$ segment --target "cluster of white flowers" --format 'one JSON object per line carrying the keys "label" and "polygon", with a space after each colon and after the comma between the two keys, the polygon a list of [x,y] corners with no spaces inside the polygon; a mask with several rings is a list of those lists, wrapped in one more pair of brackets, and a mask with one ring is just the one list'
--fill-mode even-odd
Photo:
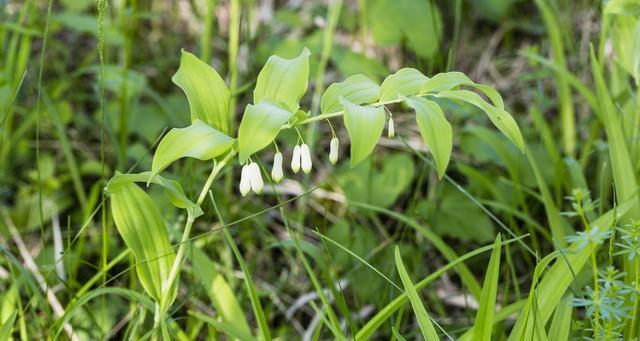
{"label": "cluster of white flowers", "polygon": [[255,194],[260,194],[264,188],[264,184],[258,164],[254,162],[250,162],[252,163],[243,166],[241,173],[241,179],[239,187],[242,196],[246,196],[252,189]]}
{"label": "cluster of white flowers", "polygon": [[[264,184],[259,165],[254,162],[250,162],[242,167],[239,189],[242,196],[246,196],[251,191],[257,194],[261,193],[264,187]],[[301,168],[306,175],[312,171],[312,161],[309,146],[304,144],[294,146],[291,164],[291,169],[296,174]],[[271,178],[275,183],[279,183],[284,178],[283,165],[283,156],[281,152],[277,151],[274,156],[273,167],[271,173]],[[330,148],[329,159],[332,164],[336,164],[338,157],[339,142],[337,138],[333,137],[330,143]]]}

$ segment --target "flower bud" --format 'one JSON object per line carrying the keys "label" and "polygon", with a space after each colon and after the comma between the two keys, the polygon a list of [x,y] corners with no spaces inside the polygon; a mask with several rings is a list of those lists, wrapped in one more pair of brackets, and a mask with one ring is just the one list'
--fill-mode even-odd
{"label": "flower bud", "polygon": [[393,138],[395,135],[395,131],[393,118],[391,117],[389,117],[388,124],[388,136],[389,138]]}
{"label": "flower bud", "polygon": [[312,162],[309,148],[307,144],[302,144],[301,149],[301,162],[302,170],[307,174],[311,171],[312,167]]}
{"label": "flower bud", "polygon": [[294,173],[298,172],[300,168],[301,158],[301,150],[299,145],[294,146],[293,154],[291,163],[291,167]]}
{"label": "flower bud", "polygon": [[283,178],[283,166],[282,168],[283,158],[282,153],[278,152],[274,155],[273,167],[272,169],[271,176],[272,178],[275,183],[279,183]]}
{"label": "flower bud", "polygon": [[330,144],[330,148],[329,159],[331,163],[335,165],[338,159],[339,146],[339,142],[338,138],[335,137],[331,139]]}
{"label": "flower bud", "polygon": [[250,169],[248,165],[243,165],[241,173],[241,177],[239,187],[240,192],[243,197],[246,196],[251,189],[250,178]]}
{"label": "flower bud", "polygon": [[262,178],[260,169],[257,163],[253,162],[249,165],[250,171],[250,186],[254,193],[259,194],[261,193],[264,187],[264,183]]}

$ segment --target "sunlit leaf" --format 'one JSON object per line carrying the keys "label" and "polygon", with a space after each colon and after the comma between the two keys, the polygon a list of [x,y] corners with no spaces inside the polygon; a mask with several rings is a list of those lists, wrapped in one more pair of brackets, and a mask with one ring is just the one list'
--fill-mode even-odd
{"label": "sunlit leaf", "polygon": [[382,83],[380,91],[380,100],[382,102],[395,100],[404,96],[411,96],[419,94],[422,86],[429,78],[424,75],[418,70],[411,68],[402,68],[393,74],[388,76]]}
{"label": "sunlit leaf", "polygon": [[350,151],[351,165],[354,166],[363,160],[372,152],[382,133],[384,126],[385,115],[383,107],[365,107],[354,104],[343,98],[340,100],[344,107],[344,123],[351,141]]}
{"label": "sunlit leaf", "polygon": [[447,168],[451,156],[453,140],[452,135],[452,129],[443,112],[439,105],[432,101],[419,97],[411,97],[406,99],[406,103],[415,110],[417,123],[424,142],[429,148],[435,161],[439,179],[442,178]]}
{"label": "sunlit leaf", "polygon": [[190,126],[183,128],[175,128],[168,132],[160,142],[153,158],[151,173],[151,177],[155,176],[171,164],[180,158],[189,157],[201,160],[210,160],[221,155],[230,149],[235,141],[232,138],[209,126],[200,120],[196,119]]}
{"label": "sunlit leaf", "polygon": [[250,155],[262,149],[270,144],[276,137],[281,128],[293,114],[293,113],[271,102],[265,101],[256,104],[247,106],[241,121],[238,133],[238,138],[239,158],[241,163],[244,163]]}
{"label": "sunlit leaf", "polygon": [[196,57],[195,55],[183,50],[181,56],[180,67],[172,78],[172,81],[182,89],[186,95],[190,106],[192,123],[198,119],[204,122],[225,134],[229,134],[229,104],[230,94],[228,89],[224,82],[217,72],[210,66]]}
{"label": "sunlit leaf", "polygon": [[254,104],[258,104],[266,100],[280,105],[292,112],[296,112],[300,107],[298,103],[307,90],[309,73],[309,59],[310,51],[305,47],[302,52],[296,57],[292,59],[285,59],[278,56],[271,56],[263,67],[258,76],[254,93]]}
{"label": "sunlit leaf", "polygon": [[360,74],[349,77],[342,82],[331,84],[326,90],[322,97],[321,104],[321,113],[327,113],[340,111],[343,107],[339,99],[342,97],[354,104],[370,104],[378,100],[380,90],[380,86],[365,76]]}
{"label": "sunlit leaf", "polygon": [[[156,302],[160,302],[162,297],[162,284],[168,278],[171,266],[175,257],[175,253],[170,244],[165,224],[159,209],[150,196],[143,191],[139,186],[133,183],[123,183],[111,188],[112,215],[117,229],[127,246],[135,255],[137,275],[144,289]],[[168,296],[174,297],[175,293]]]}
{"label": "sunlit leaf", "polygon": [[517,124],[511,115],[504,110],[491,105],[483,100],[480,96],[474,92],[467,90],[450,90],[440,92],[437,97],[463,101],[475,106],[485,112],[493,124],[510,140],[522,151],[524,151],[524,144],[523,139]]}
{"label": "sunlit leaf", "polygon": [[438,73],[424,83],[421,88],[419,93],[424,94],[432,92],[439,92],[453,89],[460,86],[466,86],[475,88],[483,93],[492,101],[493,105],[500,109],[504,109],[504,104],[502,99],[498,92],[493,88],[487,85],[476,83],[470,79],[462,72],[453,71],[451,72]]}

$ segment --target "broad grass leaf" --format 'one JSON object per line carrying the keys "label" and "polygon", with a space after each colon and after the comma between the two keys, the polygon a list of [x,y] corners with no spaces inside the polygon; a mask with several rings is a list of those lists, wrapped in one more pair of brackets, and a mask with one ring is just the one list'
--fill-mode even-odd
{"label": "broad grass leaf", "polygon": [[413,308],[414,313],[418,322],[423,336],[425,340],[439,340],[439,338],[430,317],[427,312],[415,287],[402,261],[399,249],[396,245],[395,250],[395,256],[396,266],[409,300]]}
{"label": "broad grass leaf", "polygon": [[596,91],[600,107],[601,118],[604,125],[607,139],[613,177],[617,198],[621,202],[628,200],[633,200],[637,203],[630,213],[633,215],[628,218],[636,218],[640,217],[640,207],[635,196],[637,189],[637,184],[635,171],[631,160],[629,151],[622,128],[621,122],[605,81],[604,76],[592,47],[591,56],[592,71],[596,87]]}
{"label": "broad grass leaf", "polygon": [[522,151],[524,151],[524,144],[523,139],[517,124],[511,115],[504,110],[491,105],[483,100],[478,94],[468,90],[450,90],[440,92],[437,97],[463,101],[475,106],[485,112],[493,124],[510,140]]}
{"label": "broad grass leaf", "polygon": [[199,59],[195,55],[183,50],[181,54],[181,59],[179,68],[172,78],[172,81],[182,89],[187,97],[191,112],[191,119],[193,123],[198,119],[204,122],[225,134],[229,134],[229,109],[230,93],[226,85],[214,68]]}
{"label": "broad grass leaf", "polygon": [[186,157],[196,158],[203,161],[212,159],[228,151],[234,143],[234,139],[211,127],[198,119],[196,119],[190,126],[183,128],[175,128],[170,131],[163,137],[158,146],[154,155],[151,171],[151,178],[161,172],[171,164],[177,160]]}
{"label": "broad grass leaf", "polygon": [[299,103],[300,100],[307,90],[309,73],[309,59],[310,51],[305,47],[302,52],[296,57],[292,59],[285,59],[278,56],[271,56],[263,67],[258,76],[254,93],[254,104],[258,104],[265,100],[276,103],[283,106],[289,111],[294,112],[300,108]]}
{"label": "broad grass leaf", "polygon": [[[112,214],[116,227],[128,248],[133,252],[136,260],[136,269],[138,277],[144,289],[156,302],[160,302],[162,295],[162,286],[164,281],[168,276],[175,257],[175,253],[169,242],[167,230],[159,209],[148,194],[146,193],[134,183],[123,183],[111,188],[111,193]],[[175,295],[175,289],[173,295],[169,295],[171,301]],[[171,302],[163,302],[167,304]]]}
{"label": "broad grass leaf", "polygon": [[482,292],[479,303],[479,307],[473,327],[473,340],[491,340],[492,331],[494,322],[494,316],[496,312],[496,297],[497,293],[500,267],[501,249],[501,238],[499,233],[495,240],[494,246],[486,273],[483,285]]}
{"label": "broad grass leaf", "polygon": [[[544,325],[550,318],[569,286],[574,280],[574,274],[580,273],[588,261],[591,253],[595,251],[592,247],[579,248],[578,241],[568,247],[561,257],[547,270],[543,277],[542,272],[551,261],[546,259],[553,255],[545,257],[535,268],[531,290],[537,289],[536,294],[530,293],[527,305],[520,314],[509,337],[510,341],[519,340],[525,336],[534,334],[530,329],[535,325],[533,314]],[[628,213],[630,209],[636,207],[636,196],[609,211],[591,223],[592,226],[597,226],[604,230],[611,229],[617,218]],[[534,313],[529,311],[533,306],[538,307],[538,312]],[[533,298],[538,300],[537,304],[532,303]],[[536,286],[537,278],[542,278]]]}
{"label": "broad grass leaf", "polygon": [[350,102],[358,105],[375,103],[378,100],[380,91],[380,86],[365,76],[360,74],[349,77],[342,82],[331,84],[326,90],[321,99],[321,112],[324,113],[336,112],[342,110],[343,106],[340,102],[340,97],[344,98]]}
{"label": "broad grass leaf", "polygon": [[195,246],[189,254],[194,268],[194,274],[203,284],[206,292],[214,306],[217,312],[225,323],[231,325],[235,335],[251,336],[251,330],[245,316],[242,308],[232,289],[223,276],[215,271],[215,263],[200,249]]}
{"label": "broad grass leaf", "polygon": [[555,310],[553,319],[552,319],[548,334],[550,340],[559,341],[565,341],[569,339],[571,329],[573,309],[573,293],[567,292],[562,298]]}
{"label": "broad grass leaf", "polygon": [[262,149],[270,144],[277,136],[281,128],[293,114],[293,113],[272,102],[264,101],[254,105],[247,105],[239,127],[238,136],[239,159],[242,164],[248,159],[250,155]]}
{"label": "broad grass leaf", "polygon": [[385,120],[384,108],[380,107],[366,107],[354,104],[343,98],[339,99],[344,107],[344,123],[351,141],[350,149],[351,165],[354,166],[361,162],[372,152],[380,137],[384,128]]}
{"label": "broad grass leaf", "polygon": [[208,324],[216,330],[220,331],[237,340],[248,341],[258,341],[251,333],[246,331],[242,329],[230,322],[225,320],[219,321],[211,317],[201,313],[193,311],[190,311],[189,314],[195,318]]}
{"label": "broad grass leaf", "polygon": [[429,148],[434,158],[439,179],[442,179],[449,163],[452,150],[453,141],[451,124],[447,120],[442,110],[438,104],[425,98],[417,97],[409,97],[404,101],[415,110],[417,123],[424,142]]}
{"label": "broad grass leaf", "polygon": [[393,101],[405,96],[411,96],[419,94],[422,86],[429,78],[416,69],[410,68],[403,68],[392,74],[386,77],[381,86],[380,91],[380,101],[383,102]]}

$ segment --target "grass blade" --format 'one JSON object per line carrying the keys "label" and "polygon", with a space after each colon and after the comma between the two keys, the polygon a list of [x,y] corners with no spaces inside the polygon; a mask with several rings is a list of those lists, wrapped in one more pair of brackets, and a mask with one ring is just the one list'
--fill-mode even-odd
{"label": "grass blade", "polygon": [[490,340],[491,338],[495,312],[496,299],[498,284],[500,266],[501,248],[501,238],[499,233],[495,240],[494,246],[486,273],[482,292],[479,304],[479,308],[473,328],[474,332],[473,340]]}
{"label": "grass blade", "polygon": [[406,291],[406,293],[410,301],[421,330],[425,340],[439,340],[439,338],[430,317],[427,312],[421,300],[415,287],[410,278],[402,261],[399,249],[396,245],[395,252],[395,260],[397,269]]}

